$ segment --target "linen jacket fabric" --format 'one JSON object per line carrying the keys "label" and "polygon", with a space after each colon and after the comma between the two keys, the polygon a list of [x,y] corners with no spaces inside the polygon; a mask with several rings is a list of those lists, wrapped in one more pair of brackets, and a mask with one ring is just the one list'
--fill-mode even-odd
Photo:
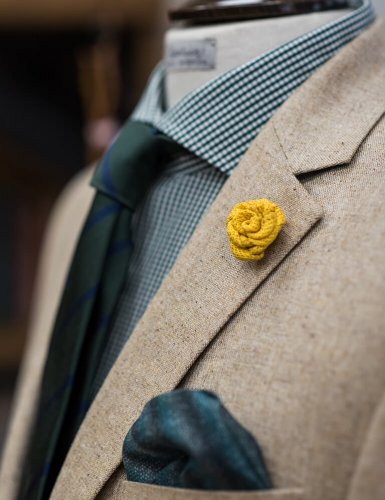
{"label": "linen jacket fabric", "polygon": [[[338,53],[293,94],[261,131],[200,223],[131,336],[92,405],[69,452],[51,496],[52,500],[75,499],[167,499],[352,500],[379,500],[385,497],[385,317],[384,310],[385,288],[385,25],[379,21]],[[121,464],[122,443],[127,432],[150,398],[177,387],[205,389],[216,392],[237,420],[253,434],[261,445],[275,490],[243,493],[191,491],[126,482]],[[12,422],[3,459],[0,499],[12,500],[22,475],[21,465],[29,431],[52,323],[69,259],[94,192],[88,186],[90,169],[76,178],[61,197],[52,217],[43,254],[32,332],[18,387]],[[265,197],[280,205],[288,220],[280,235],[260,263],[239,262],[230,254],[225,227],[226,216],[235,203]]]}

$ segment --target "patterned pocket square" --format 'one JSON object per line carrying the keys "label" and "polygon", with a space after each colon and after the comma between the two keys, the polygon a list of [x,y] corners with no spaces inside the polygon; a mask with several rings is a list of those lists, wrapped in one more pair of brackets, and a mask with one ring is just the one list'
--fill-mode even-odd
{"label": "patterned pocket square", "polygon": [[226,409],[215,394],[206,391],[176,390],[154,398],[146,404],[140,417],[134,424],[126,436],[123,447],[123,461],[128,481],[168,486],[208,490],[264,490],[272,487],[260,448],[252,435],[235,420]]}

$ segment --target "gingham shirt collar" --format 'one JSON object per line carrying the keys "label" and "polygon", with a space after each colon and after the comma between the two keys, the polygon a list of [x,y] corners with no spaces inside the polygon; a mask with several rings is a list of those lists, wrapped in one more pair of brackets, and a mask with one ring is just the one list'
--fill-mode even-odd
{"label": "gingham shirt collar", "polygon": [[230,174],[237,164],[251,142],[275,111],[299,85],[303,83],[312,73],[334,55],[339,49],[352,40],[374,21],[375,14],[370,0],[351,0],[351,5],[356,9],[347,15],[318,29],[304,35],[247,63],[226,72],[186,96],[173,107],[165,111],[163,106],[164,100],[163,85],[165,69],[162,63],[155,70],[140,102],[132,115],[132,119],[149,123],[173,139],[195,155],[205,160],[225,173]]}

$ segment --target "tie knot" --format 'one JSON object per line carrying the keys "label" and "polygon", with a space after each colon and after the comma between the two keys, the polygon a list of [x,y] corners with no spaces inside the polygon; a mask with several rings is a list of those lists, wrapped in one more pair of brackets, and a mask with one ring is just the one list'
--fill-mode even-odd
{"label": "tie knot", "polygon": [[141,122],[127,121],[117,137],[106,152],[96,169],[91,183],[98,191],[133,210],[141,199],[143,195],[160,170],[165,161],[180,148],[177,144],[154,128]]}

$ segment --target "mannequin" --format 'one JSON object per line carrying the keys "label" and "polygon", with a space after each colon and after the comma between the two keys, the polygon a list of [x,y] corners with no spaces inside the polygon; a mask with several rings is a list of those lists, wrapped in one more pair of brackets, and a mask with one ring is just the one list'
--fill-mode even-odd
{"label": "mannequin", "polygon": [[[160,223],[145,227],[149,239],[136,246],[144,259],[155,248],[142,279],[164,278],[153,270],[167,253],[178,258],[117,357],[65,458],[52,492],[51,500],[73,499],[82,500],[242,498],[310,500],[382,500],[384,491],[385,393],[385,319],[383,314],[385,271],[383,254],[385,226],[382,207],[385,188],[383,153],[385,141],[385,82],[384,23],[373,23],[369,6],[352,22],[351,18],[341,25],[340,42],[346,40],[346,29],[361,33],[285,101],[238,163],[222,173],[234,145],[230,135],[243,133],[249,116],[243,118],[229,84],[226,107],[221,86],[212,109],[210,100],[203,101],[211,113],[194,108],[182,116],[159,112],[161,91],[157,84],[150,88],[149,103],[142,106],[144,121],[176,136],[188,151],[191,137],[199,145],[200,158],[181,155],[184,165],[172,164],[156,187],[157,203],[147,203],[154,221],[160,213]],[[203,389],[217,393],[244,428],[260,441],[276,491],[255,494],[202,492],[128,481],[122,466],[122,450],[125,437],[151,398],[178,388]],[[89,183],[92,172],[88,169],[72,182],[56,206],[46,238],[29,346],[23,367],[1,471],[1,499],[14,500],[26,474],[25,459],[39,401],[39,389],[52,333],[52,324],[66,278],[67,269],[95,194]],[[342,10],[331,12],[170,30],[165,42],[179,36],[213,37],[216,48],[215,62],[209,70],[168,70],[169,105],[220,73],[342,15]],[[268,199],[280,206],[288,221],[280,238],[259,264],[236,261],[231,255],[225,229],[228,215],[234,205],[249,199]],[[197,191],[204,183],[213,185],[193,219],[201,221],[196,231],[191,222]],[[242,103],[249,110],[251,97],[260,98],[254,89],[246,95],[240,80]],[[303,56],[314,49],[311,44],[292,55],[302,68]],[[173,211],[170,193],[182,193]],[[108,338],[125,339],[120,331],[108,331]],[[182,251],[186,226],[192,234]],[[194,134],[194,127],[199,119],[204,133]],[[216,158],[215,130],[221,135]],[[44,480],[50,468],[44,465],[40,478]],[[139,289],[134,281],[128,281],[134,294]],[[68,387],[80,387],[68,376]],[[159,241],[168,243],[162,254]],[[142,270],[133,260],[132,271]],[[58,389],[48,401],[57,401]],[[123,318],[123,334],[129,331]],[[166,230],[177,236],[169,239]],[[286,53],[280,53],[285,64]]]}
{"label": "mannequin", "polygon": [[[171,29],[166,33],[164,47],[166,66],[165,90],[166,96],[166,106],[171,107],[190,92],[226,71],[245,63],[306,33],[321,27],[342,17],[349,13],[352,9],[337,9],[335,10],[297,15],[277,17],[199,26],[179,26]],[[202,66],[206,68],[198,68],[193,62],[189,68],[174,55],[182,52],[187,55],[190,50],[197,49],[196,41],[199,49],[208,50],[209,54],[204,58]]]}

